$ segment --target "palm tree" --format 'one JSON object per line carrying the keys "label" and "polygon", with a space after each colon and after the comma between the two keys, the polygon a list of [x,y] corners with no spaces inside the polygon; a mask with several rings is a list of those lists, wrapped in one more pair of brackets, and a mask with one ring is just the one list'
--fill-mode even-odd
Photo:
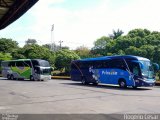
{"label": "palm tree", "polygon": [[122,30],[118,29],[117,31],[113,30],[113,34],[110,34],[109,37],[113,39],[116,39],[124,33]]}

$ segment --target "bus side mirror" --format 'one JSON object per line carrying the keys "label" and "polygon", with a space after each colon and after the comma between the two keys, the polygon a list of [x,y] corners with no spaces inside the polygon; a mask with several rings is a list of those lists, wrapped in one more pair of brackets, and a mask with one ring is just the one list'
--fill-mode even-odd
{"label": "bus side mirror", "polygon": [[144,69],[144,64],[141,62],[139,62],[141,69]]}
{"label": "bus side mirror", "polygon": [[153,63],[153,68],[155,72],[158,72],[159,68],[159,65],[157,63]]}

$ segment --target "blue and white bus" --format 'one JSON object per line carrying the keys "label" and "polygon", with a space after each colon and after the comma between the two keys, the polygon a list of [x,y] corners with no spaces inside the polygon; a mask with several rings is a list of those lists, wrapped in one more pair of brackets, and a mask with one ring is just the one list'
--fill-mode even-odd
{"label": "blue and white bus", "polygon": [[71,79],[74,81],[81,81],[83,85],[84,84],[87,84],[92,83],[97,85],[98,83],[109,84],[119,85],[120,87],[124,88],[128,86],[132,86],[134,88],[144,86],[154,86],[155,84],[155,74],[151,63],[149,59],[137,56],[127,55],[123,55],[125,56],[109,56],[94,58],[90,58],[78,60],[75,60],[71,62]]}

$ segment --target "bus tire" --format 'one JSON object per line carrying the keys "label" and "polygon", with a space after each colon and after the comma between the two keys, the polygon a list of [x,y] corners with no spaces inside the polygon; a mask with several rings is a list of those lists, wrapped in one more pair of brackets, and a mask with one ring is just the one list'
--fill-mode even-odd
{"label": "bus tire", "polygon": [[126,88],[127,86],[126,81],[124,79],[120,79],[119,82],[120,89],[121,88]]}
{"label": "bus tire", "polygon": [[7,76],[8,81],[9,80],[11,79],[9,73]]}
{"label": "bus tire", "polygon": [[33,76],[31,74],[30,79],[32,81],[34,81],[35,80]]}
{"label": "bus tire", "polygon": [[81,82],[83,85],[87,85],[88,83],[84,77],[83,77],[81,81]]}
{"label": "bus tire", "polygon": [[97,86],[99,82],[98,81],[94,81],[96,82],[93,82],[93,85]]}
{"label": "bus tire", "polygon": [[133,89],[137,89],[137,86],[132,86]]}
{"label": "bus tire", "polygon": [[14,80],[14,75],[11,74],[10,77],[11,80]]}

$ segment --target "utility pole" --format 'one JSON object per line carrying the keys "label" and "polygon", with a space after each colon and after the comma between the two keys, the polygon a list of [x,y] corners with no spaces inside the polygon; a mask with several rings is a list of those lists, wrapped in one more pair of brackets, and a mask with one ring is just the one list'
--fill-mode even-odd
{"label": "utility pole", "polygon": [[60,40],[59,42],[60,44],[60,50],[61,48],[61,44],[64,42]]}

